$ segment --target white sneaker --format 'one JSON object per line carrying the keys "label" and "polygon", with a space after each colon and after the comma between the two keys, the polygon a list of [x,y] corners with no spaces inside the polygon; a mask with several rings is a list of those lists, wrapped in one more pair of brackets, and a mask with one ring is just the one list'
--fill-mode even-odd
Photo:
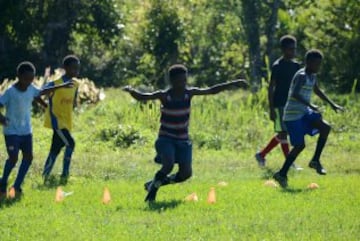
{"label": "white sneaker", "polygon": [[302,167],[294,163],[293,163],[291,167],[295,170],[297,171],[301,171],[304,169]]}

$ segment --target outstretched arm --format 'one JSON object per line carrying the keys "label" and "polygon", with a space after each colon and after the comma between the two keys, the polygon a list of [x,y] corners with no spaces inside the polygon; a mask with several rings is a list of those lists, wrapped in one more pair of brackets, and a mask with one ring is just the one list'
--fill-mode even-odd
{"label": "outstretched arm", "polygon": [[319,87],[317,83],[314,86],[314,92],[318,97],[324,101],[327,101],[325,102],[329,103],[333,110],[337,112],[338,111],[343,111],[344,109],[344,108],[338,105],[331,100]]}
{"label": "outstretched arm", "polygon": [[246,80],[240,79],[236,80],[234,80],[229,82],[217,84],[207,88],[192,88],[190,89],[190,93],[192,96],[197,95],[205,95],[216,94],[225,90],[227,90],[233,87],[244,87],[244,88],[248,86]]}
{"label": "outstretched arm", "polygon": [[164,92],[160,91],[157,91],[149,93],[144,93],[135,89],[130,86],[125,86],[124,88],[123,86],[123,91],[127,92],[135,99],[139,101],[144,101],[151,100],[162,99],[164,95]]}
{"label": "outstretched arm", "polygon": [[74,86],[74,85],[72,81],[68,82],[62,84],[49,87],[45,88],[41,90],[39,96],[43,95],[47,95],[51,93],[57,89],[62,88],[70,88]]}

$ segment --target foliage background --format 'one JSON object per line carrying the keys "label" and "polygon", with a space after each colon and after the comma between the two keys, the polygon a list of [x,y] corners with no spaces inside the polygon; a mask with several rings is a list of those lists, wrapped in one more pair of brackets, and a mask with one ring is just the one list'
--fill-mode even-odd
{"label": "foliage background", "polygon": [[350,92],[352,88],[359,91],[360,87],[355,85],[360,73],[360,19],[356,16],[360,11],[360,0],[321,0],[317,1],[301,0],[257,0],[253,1],[243,0],[110,0],[103,1],[69,0],[60,1],[52,0],[7,0],[2,0],[0,6],[0,80],[14,77],[17,64],[24,60],[34,61],[41,75],[46,66],[59,67],[62,59],[66,54],[73,53],[79,55],[82,61],[82,74],[104,86],[118,86],[129,84],[162,87],[166,85],[166,67],[180,61],[189,67],[192,77],[191,82],[200,85],[208,85],[235,78],[244,77],[250,80],[256,91],[261,84],[261,78],[268,79],[267,67],[279,56],[278,39],[285,34],[294,34],[298,40],[298,58],[301,62],[304,54],[308,48],[319,48],[324,52],[325,58],[320,78],[329,89],[338,92]]}

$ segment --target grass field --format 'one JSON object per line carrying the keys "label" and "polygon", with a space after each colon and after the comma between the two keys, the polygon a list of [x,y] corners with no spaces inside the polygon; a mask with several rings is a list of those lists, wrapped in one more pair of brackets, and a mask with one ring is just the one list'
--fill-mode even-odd
{"label": "grass field", "polygon": [[[194,174],[191,180],[182,184],[163,187],[159,192],[157,202],[149,206],[143,202],[145,195],[142,184],[151,177],[159,167],[152,162],[154,151],[152,147],[158,127],[159,108],[158,103],[138,104],[119,90],[108,89],[106,100],[95,106],[81,107],[75,116],[74,134],[77,144],[72,167],[72,176],[63,191],[74,193],[60,203],[54,202],[56,186],[46,187],[42,185],[41,172],[50,145],[51,131],[42,128],[42,115],[33,118],[35,159],[24,185],[25,196],[19,201],[2,203],[0,207],[0,240],[358,240],[360,236],[360,165],[359,161],[360,133],[358,125],[360,106],[357,96],[332,96],[348,109],[344,114],[336,114],[324,106],[324,117],[334,126],[322,159],[328,171],[328,176],[320,176],[306,166],[314,151],[316,139],[307,137],[307,148],[296,162],[306,168],[300,172],[291,171],[289,177],[289,188],[285,190],[264,186],[264,182],[280,167],[284,159],[279,147],[269,155],[267,168],[261,170],[252,156],[272,135],[272,125],[268,119],[266,110],[266,96],[264,90],[255,95],[240,91],[221,94],[217,96],[194,98],[192,112],[191,133],[194,144],[193,159]],[[101,203],[103,188],[108,186],[113,200],[107,206]],[[206,202],[207,195],[211,187],[215,187],[217,202],[211,205]],[[195,191],[199,197],[199,202],[185,202],[183,198]],[[6,158],[4,143],[1,139],[0,163],[2,168]],[[55,178],[61,169],[62,159],[61,155],[54,169]],[[321,187],[311,191],[306,186],[314,181]],[[229,183],[226,187],[217,186],[221,180]],[[15,178],[14,171],[11,180]]]}

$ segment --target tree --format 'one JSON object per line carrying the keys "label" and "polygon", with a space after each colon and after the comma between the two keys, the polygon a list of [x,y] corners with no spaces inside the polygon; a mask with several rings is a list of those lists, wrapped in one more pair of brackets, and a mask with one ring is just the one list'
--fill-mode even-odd
{"label": "tree", "polygon": [[150,8],[146,14],[148,21],[143,30],[144,34],[142,43],[146,52],[143,58],[146,58],[150,54],[154,59],[153,65],[148,67],[154,69],[154,72],[150,71],[148,72],[151,76],[148,77],[151,79],[150,84],[161,87],[165,87],[166,83],[165,79],[167,68],[172,64],[176,63],[179,59],[179,48],[178,46],[183,36],[182,24],[178,16],[175,8],[169,1],[163,0],[152,0]]}
{"label": "tree", "polygon": [[259,13],[261,5],[260,1],[256,0],[252,1],[242,0],[242,21],[247,37],[248,44],[249,48],[250,70],[250,77],[252,80],[252,84],[255,90],[257,90],[261,83],[262,71],[262,62],[260,44],[260,17]]}

